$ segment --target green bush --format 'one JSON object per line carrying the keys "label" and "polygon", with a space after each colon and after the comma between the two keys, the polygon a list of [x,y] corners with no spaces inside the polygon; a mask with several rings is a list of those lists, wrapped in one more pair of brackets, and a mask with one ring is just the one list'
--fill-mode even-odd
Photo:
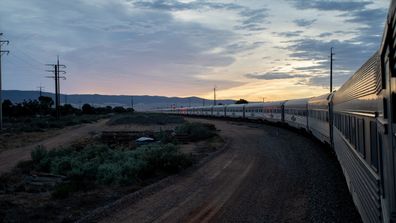
{"label": "green bush", "polygon": [[36,148],[31,151],[31,157],[32,161],[36,163],[40,163],[41,161],[47,157],[48,153],[48,151],[42,146],[37,146]]}
{"label": "green bush", "polygon": [[181,135],[187,135],[192,141],[196,141],[203,140],[210,138],[216,135],[215,129],[216,131],[216,129],[214,125],[210,124],[194,122],[190,123],[184,123],[183,125],[177,126],[175,130],[176,134]]}
{"label": "green bush", "polygon": [[58,120],[55,118],[50,116],[42,117],[23,118],[11,119],[7,118],[5,121],[6,129],[7,127],[7,132],[17,132],[15,133],[24,132],[40,132],[46,129],[57,129],[80,124],[91,123],[110,116],[106,115],[100,115],[94,114],[96,115],[71,115],[63,116]]}
{"label": "green bush", "polygon": [[[53,196],[58,198],[68,194],[69,190],[87,190],[91,188],[96,184],[102,184],[106,185],[113,184],[125,184],[135,182],[166,173],[175,173],[191,165],[192,161],[191,157],[180,152],[178,147],[172,144],[162,145],[164,144],[155,144],[151,145],[144,145],[132,151],[128,150],[119,150],[113,149],[106,145],[91,145],[87,146],[82,149],[73,147],[69,148],[64,148],[47,152],[44,148],[36,148],[32,153],[32,165],[34,170],[45,171],[54,174],[67,176],[70,182],[68,187],[60,187],[54,192]],[[21,167],[25,166],[21,164]]]}
{"label": "green bush", "polygon": [[155,133],[155,138],[161,142],[161,143],[166,144],[172,143],[173,144],[177,144],[177,140],[175,138],[172,134],[172,131],[163,131],[161,130],[157,133]]}

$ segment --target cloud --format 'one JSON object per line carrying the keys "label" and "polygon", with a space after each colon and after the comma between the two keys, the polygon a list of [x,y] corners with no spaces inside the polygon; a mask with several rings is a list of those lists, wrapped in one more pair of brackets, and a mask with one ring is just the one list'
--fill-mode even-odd
{"label": "cloud", "polygon": [[[246,76],[253,83],[279,79],[279,85],[294,84],[297,80],[301,84],[316,86],[325,86],[329,68],[329,48],[335,46],[334,74],[338,85],[356,70],[378,49],[386,14],[386,7],[381,4],[373,4],[368,1],[336,0],[323,1],[315,0],[262,1],[190,0],[78,0],[72,1],[22,0],[18,1],[3,0],[4,7],[0,7],[0,29],[12,43],[7,47],[11,52],[10,57],[4,57],[4,83],[6,89],[34,89],[41,83],[47,86],[50,91],[53,83],[43,77],[44,63],[53,63],[57,55],[61,55],[61,62],[68,65],[68,80],[62,83],[62,90],[69,92],[79,92],[98,89],[98,93],[120,92],[174,95],[185,95],[205,92],[208,87],[222,82],[225,88],[239,86],[247,81]],[[260,69],[272,72],[251,73],[240,79],[240,74]],[[284,72],[286,67],[291,69],[289,73]],[[292,24],[284,24],[288,20]],[[334,22],[341,25],[335,27]]]}
{"label": "cloud", "polygon": [[298,9],[314,9],[326,11],[334,10],[339,11],[346,11],[350,12],[351,11],[364,9],[366,6],[372,3],[371,1],[359,1],[337,0],[331,0],[327,1],[315,0],[288,0]]}
{"label": "cloud", "polygon": [[333,35],[333,33],[329,32],[325,32],[321,33],[317,36],[322,38],[325,37],[329,37]]}
{"label": "cloud", "polygon": [[307,75],[297,74],[292,75],[292,74],[280,72],[271,72],[267,73],[262,73],[264,74],[256,73],[249,73],[244,75],[245,77],[253,79],[268,80],[273,80],[286,79],[303,78],[308,77]]}
{"label": "cloud", "polygon": [[235,28],[244,30],[255,31],[262,31],[266,29],[267,28],[263,25],[270,23],[267,20],[269,16],[268,11],[269,10],[265,8],[255,9],[250,9],[246,8],[240,12],[239,15],[243,18],[241,24],[242,25],[235,26]]}
{"label": "cloud", "polygon": [[290,38],[291,37],[296,37],[300,36],[303,32],[304,31],[298,30],[296,31],[280,32],[273,32],[273,34],[275,34],[279,36]]}
{"label": "cloud", "polygon": [[196,11],[203,10],[229,10],[237,12],[240,17],[240,24],[234,26],[235,29],[241,30],[245,30],[254,32],[258,31],[262,31],[266,29],[264,25],[270,23],[267,20],[268,16],[269,16],[267,8],[252,9],[248,7],[237,4],[231,3],[225,3],[201,1],[184,2],[180,2],[175,0],[159,0],[149,1],[133,0],[129,2],[131,2],[135,7],[140,8],[155,10],[170,11],[179,11],[192,10]]}
{"label": "cloud", "polygon": [[305,19],[297,19],[293,21],[295,24],[301,27],[308,27],[315,23],[318,20],[316,19],[309,20]]}

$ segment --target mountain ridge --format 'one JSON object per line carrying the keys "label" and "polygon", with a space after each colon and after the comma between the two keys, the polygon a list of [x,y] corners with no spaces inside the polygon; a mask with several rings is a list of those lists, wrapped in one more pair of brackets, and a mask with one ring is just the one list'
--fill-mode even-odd
{"label": "mountain ridge", "polygon": [[[131,107],[133,97],[133,107],[137,110],[149,110],[159,108],[169,108],[173,106],[180,107],[199,106],[213,104],[213,100],[204,99],[195,96],[187,97],[172,97],[153,95],[114,95],[92,94],[61,94],[61,104],[67,103],[79,108],[86,103],[96,106],[116,106]],[[31,100],[38,99],[40,92],[33,90],[2,90],[2,96],[3,100],[9,99],[14,103],[20,103],[26,100]],[[225,100],[217,100],[217,103],[227,104],[231,104],[235,102],[235,100],[227,99]],[[47,96],[55,99],[54,93],[46,92],[42,92],[42,96]]]}

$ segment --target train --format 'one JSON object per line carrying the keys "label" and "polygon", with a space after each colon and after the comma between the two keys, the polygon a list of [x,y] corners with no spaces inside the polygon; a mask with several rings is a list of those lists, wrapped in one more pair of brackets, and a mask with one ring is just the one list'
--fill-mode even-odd
{"label": "train", "polygon": [[396,137],[396,19],[395,14],[396,0],[392,0],[390,6],[380,47],[360,68],[336,91],[316,97],[282,101],[244,104],[221,105],[160,109],[159,112],[192,116],[260,120],[272,123],[279,123],[303,130],[309,133],[320,141],[329,145],[336,155],[342,169],[350,192],[364,223],[379,222],[396,222]]}

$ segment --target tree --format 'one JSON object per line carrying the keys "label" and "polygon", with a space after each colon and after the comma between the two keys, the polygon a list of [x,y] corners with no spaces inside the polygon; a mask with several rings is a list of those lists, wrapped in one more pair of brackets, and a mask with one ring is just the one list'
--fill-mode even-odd
{"label": "tree", "polygon": [[75,108],[70,104],[64,104],[64,105],[60,107],[61,113],[63,115],[77,114],[79,113],[79,109]]}
{"label": "tree", "polygon": [[239,99],[239,100],[234,103],[237,104],[248,104],[249,102],[247,100],[243,99]]}
{"label": "tree", "polygon": [[46,109],[50,109],[53,106],[54,102],[52,98],[50,97],[44,96],[40,96],[38,99],[42,108]]}
{"label": "tree", "polygon": [[95,110],[92,106],[88,104],[84,104],[82,107],[82,113],[85,114],[93,114]]}
{"label": "tree", "polygon": [[121,106],[117,106],[113,108],[113,112],[116,113],[125,113],[126,111],[127,110],[123,107]]}
{"label": "tree", "polygon": [[2,105],[3,111],[5,116],[11,116],[13,113],[13,106],[14,106],[12,102],[10,100],[6,99],[7,100],[4,100]]}

